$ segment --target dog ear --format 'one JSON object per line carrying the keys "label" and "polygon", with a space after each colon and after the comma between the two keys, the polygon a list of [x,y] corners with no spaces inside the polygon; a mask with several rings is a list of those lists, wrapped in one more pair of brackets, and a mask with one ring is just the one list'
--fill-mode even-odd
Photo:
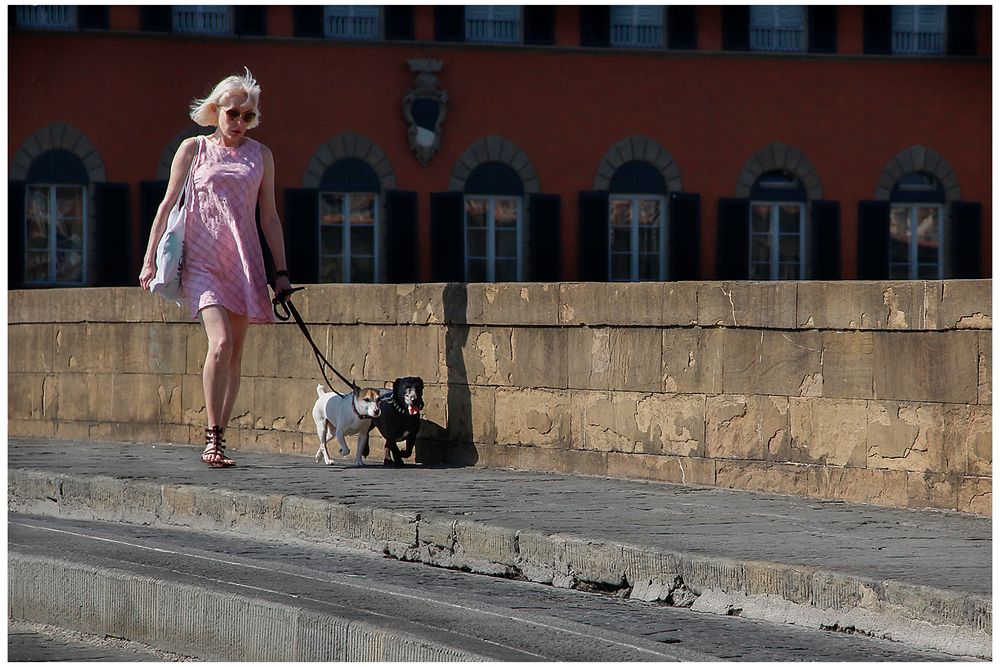
{"label": "dog ear", "polygon": [[399,386],[402,379],[403,378],[396,378],[393,382],[393,394],[397,394],[399,390]]}
{"label": "dog ear", "polygon": [[424,389],[424,382],[421,377],[416,377],[414,378],[415,380],[417,385],[421,391]]}

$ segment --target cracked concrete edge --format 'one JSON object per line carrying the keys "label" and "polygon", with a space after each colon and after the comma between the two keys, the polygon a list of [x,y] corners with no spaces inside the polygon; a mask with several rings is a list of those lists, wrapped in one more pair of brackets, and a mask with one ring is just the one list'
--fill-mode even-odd
{"label": "cracked concrete edge", "polygon": [[[857,632],[960,655],[991,657],[992,598],[891,581],[882,581],[803,566],[761,561],[746,561],[655,550],[640,546],[610,543],[559,534],[546,534],[475,522],[275,494],[263,495],[221,489],[12,468],[8,469],[8,510],[72,518],[182,527],[200,530],[226,530],[241,534],[347,544],[403,560],[488,575],[523,579],[564,588],[585,588],[621,593],[640,600],[676,606],[697,606],[728,615],[779,615],[784,623]],[[725,595],[742,602],[725,607],[707,602]],[[970,638],[957,645],[952,636]]]}
{"label": "cracked concrete edge", "polygon": [[[86,633],[118,637],[150,646],[214,661],[293,661],[382,662],[483,661],[489,658],[404,632],[378,627],[366,622],[297,607],[257,597],[144,576],[123,570],[75,563],[56,558],[8,551],[8,618],[43,623]],[[208,609],[231,619],[238,614],[241,622],[223,623],[205,622]],[[128,598],[130,605],[115,603]]]}

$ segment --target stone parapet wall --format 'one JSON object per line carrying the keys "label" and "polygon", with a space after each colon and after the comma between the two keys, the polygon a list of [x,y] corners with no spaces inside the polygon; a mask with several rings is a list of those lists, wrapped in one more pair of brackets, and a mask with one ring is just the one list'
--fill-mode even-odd
{"label": "stone parapet wall", "polygon": [[[362,384],[387,387],[396,376],[419,375],[426,381],[426,412],[416,460],[536,469],[750,489],[914,508],[942,508],[989,515],[991,504],[991,281],[936,282],[600,283],[310,286],[295,299],[318,345],[340,370]],[[199,442],[205,420],[201,370],[207,347],[202,329],[174,305],[132,288],[8,292],[8,414],[10,435],[148,441]],[[244,381],[227,440],[237,448],[312,454],[317,444],[310,413],[320,376],[310,348],[293,323],[252,327],[245,354]],[[372,459],[380,461],[380,445],[376,439]]]}

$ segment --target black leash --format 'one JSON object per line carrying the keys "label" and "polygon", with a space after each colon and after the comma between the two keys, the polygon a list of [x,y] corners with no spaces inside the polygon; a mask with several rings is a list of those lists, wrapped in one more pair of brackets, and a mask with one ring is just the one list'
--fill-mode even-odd
{"label": "black leash", "polygon": [[[327,385],[331,391],[335,391],[326,373],[326,368],[330,369],[355,392],[360,387],[340,373],[325,357],[314,342],[305,324],[290,298],[291,294],[297,291],[305,289],[303,286],[283,291],[272,299],[273,311],[276,318],[281,321],[287,321],[293,317],[302,332],[313,349],[316,359]],[[284,314],[279,313],[279,307],[284,310]]]}

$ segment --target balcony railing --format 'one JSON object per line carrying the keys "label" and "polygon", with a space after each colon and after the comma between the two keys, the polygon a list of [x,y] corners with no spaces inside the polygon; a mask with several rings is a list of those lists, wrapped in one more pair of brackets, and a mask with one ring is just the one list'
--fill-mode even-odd
{"label": "balcony railing", "polygon": [[757,51],[782,51],[791,52],[804,50],[804,30],[800,29],[758,28],[751,28],[751,49]]}
{"label": "balcony railing", "polygon": [[213,8],[206,8],[187,6],[175,6],[173,10],[174,31],[180,33],[207,34],[217,34],[221,35],[230,34],[230,18],[228,8],[224,6]]}
{"label": "balcony railing", "polygon": [[474,42],[515,43],[519,42],[519,21],[513,20],[479,19],[466,19],[466,40]]}
{"label": "balcony railing", "polygon": [[19,27],[43,29],[75,29],[75,19],[73,6],[39,5],[33,6],[16,6],[16,22]]}
{"label": "balcony railing", "polygon": [[662,27],[657,25],[618,24],[611,27],[611,44],[616,47],[632,47],[641,48],[662,46]]}
{"label": "balcony railing", "polygon": [[356,40],[377,40],[379,36],[377,16],[326,16],[326,36],[333,39]]}
{"label": "balcony railing", "polygon": [[944,53],[944,36],[942,32],[893,31],[893,53],[927,54]]}

